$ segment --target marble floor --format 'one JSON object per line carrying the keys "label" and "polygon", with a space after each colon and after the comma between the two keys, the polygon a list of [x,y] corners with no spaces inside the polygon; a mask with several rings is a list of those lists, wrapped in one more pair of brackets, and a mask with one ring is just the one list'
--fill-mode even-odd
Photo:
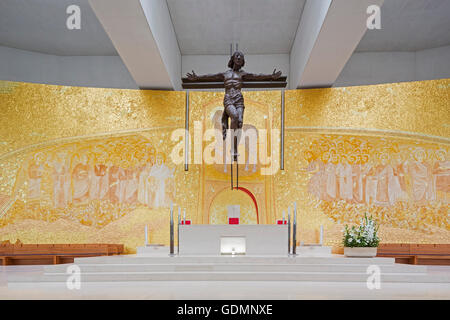
{"label": "marble floor", "polygon": [[[450,283],[381,283],[381,289],[368,290],[366,283],[346,282],[264,281],[158,281],[147,282],[82,283],[79,290],[69,290],[64,284],[37,284],[31,285],[16,283],[8,285],[8,275],[27,275],[38,274],[43,271],[43,266],[2,266],[0,270],[0,299],[105,299],[193,299],[197,300],[208,299],[217,299],[221,300],[230,299],[244,300],[249,299],[263,300],[290,299],[450,299]],[[444,266],[429,266],[429,273],[450,273],[450,267]]]}

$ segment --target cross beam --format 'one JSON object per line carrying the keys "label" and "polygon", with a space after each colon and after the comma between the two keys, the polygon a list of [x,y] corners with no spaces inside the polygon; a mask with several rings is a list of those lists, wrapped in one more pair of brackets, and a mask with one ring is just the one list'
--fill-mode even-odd
{"label": "cross beam", "polygon": [[[267,81],[254,81],[248,80],[243,82],[242,87],[245,88],[285,88],[287,84],[286,80],[287,78],[286,76],[282,76],[275,80]],[[215,82],[198,80],[194,81],[190,80],[187,78],[182,78],[182,89],[211,89],[224,88],[224,82]]]}

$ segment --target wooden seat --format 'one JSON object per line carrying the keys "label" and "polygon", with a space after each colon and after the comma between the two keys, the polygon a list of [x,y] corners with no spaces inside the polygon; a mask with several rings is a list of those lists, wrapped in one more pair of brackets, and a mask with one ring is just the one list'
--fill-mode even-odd
{"label": "wooden seat", "polygon": [[377,256],[382,257],[394,257],[397,263],[421,264],[426,265],[450,265],[450,244],[393,244],[385,243],[378,246]]}
{"label": "wooden seat", "polygon": [[123,244],[0,244],[0,261],[1,265],[14,265],[37,264],[50,264],[73,263],[74,259],[73,258],[123,254],[124,248]]}

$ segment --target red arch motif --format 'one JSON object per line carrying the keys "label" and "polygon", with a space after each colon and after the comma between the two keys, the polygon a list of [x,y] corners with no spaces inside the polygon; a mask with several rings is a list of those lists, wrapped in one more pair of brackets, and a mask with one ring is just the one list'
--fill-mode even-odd
{"label": "red arch motif", "polygon": [[249,195],[253,202],[255,206],[256,210],[257,220],[257,224],[259,224],[259,212],[257,202],[255,197],[252,192],[247,189],[242,187],[238,187],[238,190],[240,190],[244,192],[248,195]]}

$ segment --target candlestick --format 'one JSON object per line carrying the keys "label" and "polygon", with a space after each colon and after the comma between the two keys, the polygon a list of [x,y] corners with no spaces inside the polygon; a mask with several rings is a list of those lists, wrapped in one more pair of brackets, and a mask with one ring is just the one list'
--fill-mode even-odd
{"label": "candlestick", "polygon": [[290,244],[291,238],[290,221],[290,212],[291,208],[289,206],[288,209],[288,224],[287,222],[288,226],[288,255],[290,255],[291,251]]}
{"label": "candlestick", "polygon": [[293,242],[292,247],[293,245],[292,251],[293,255],[296,255],[296,245],[297,239],[296,235],[297,235],[296,229],[297,221],[297,213],[296,202],[294,202],[293,207],[294,207],[293,220]]}
{"label": "candlestick", "polygon": [[174,256],[174,233],[173,216],[173,204],[171,201],[170,206],[170,254],[169,254],[170,256]]}
{"label": "candlestick", "polygon": [[181,217],[181,207],[179,207],[178,214],[178,219],[177,236],[177,253],[179,256],[179,239],[180,229],[181,219],[180,221]]}

